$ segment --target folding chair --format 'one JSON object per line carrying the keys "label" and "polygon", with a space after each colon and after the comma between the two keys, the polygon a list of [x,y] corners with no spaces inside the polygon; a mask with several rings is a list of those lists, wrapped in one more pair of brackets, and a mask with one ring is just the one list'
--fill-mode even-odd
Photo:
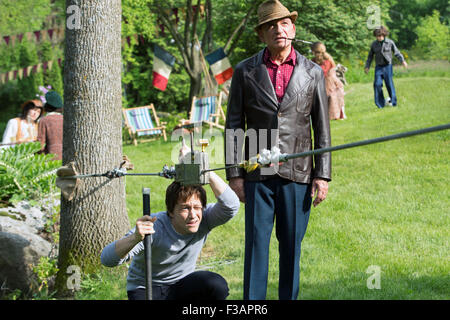
{"label": "folding chair", "polygon": [[[163,136],[165,142],[167,140],[165,123],[160,123],[160,122],[153,104],[148,105],[150,106],[145,106],[126,109],[123,109],[123,113],[125,120],[125,125],[127,128],[134,145],[137,145],[137,138],[140,136],[152,136],[152,138],[144,140],[141,142],[154,140],[156,136]],[[152,112],[156,125],[156,127],[153,122],[150,111]]]}
{"label": "folding chair", "polygon": [[[221,105],[222,99],[222,92],[218,93],[220,94],[210,96],[198,97],[193,97],[190,114],[190,118],[187,123],[191,124],[196,123],[205,123],[212,127],[216,127],[223,130],[225,126],[218,124],[221,117],[225,122],[225,115]],[[186,120],[181,120],[182,124],[186,124]]]}

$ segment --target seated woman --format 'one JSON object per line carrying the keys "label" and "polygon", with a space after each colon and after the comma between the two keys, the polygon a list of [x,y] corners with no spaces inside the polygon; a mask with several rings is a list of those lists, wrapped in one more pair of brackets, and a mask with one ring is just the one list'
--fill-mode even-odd
{"label": "seated woman", "polygon": [[11,119],[8,122],[5,131],[3,135],[2,145],[5,147],[9,146],[13,146],[16,144],[28,142],[32,142],[37,140],[38,126],[38,120],[41,116],[43,112],[43,108],[41,100],[29,100],[21,105],[22,112],[19,117]]}
{"label": "seated woman", "polygon": [[344,107],[345,108],[343,83],[339,80],[336,74],[336,65],[332,57],[326,52],[326,48],[324,44],[320,42],[316,42],[312,45],[311,49],[314,55],[312,61],[318,64],[322,69],[324,73],[326,86],[327,95],[329,100],[329,116],[330,120],[339,119],[346,119]]}

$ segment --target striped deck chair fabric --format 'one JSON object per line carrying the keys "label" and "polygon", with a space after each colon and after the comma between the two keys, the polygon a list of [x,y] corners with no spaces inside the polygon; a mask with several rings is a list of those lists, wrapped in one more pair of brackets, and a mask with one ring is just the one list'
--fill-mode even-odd
{"label": "striped deck chair fabric", "polygon": [[126,110],[127,119],[130,126],[132,126],[133,131],[137,133],[138,136],[148,135],[161,134],[161,130],[157,130],[137,131],[140,130],[150,129],[154,128],[154,126],[150,114],[150,110],[147,108],[139,108],[135,109]]}
{"label": "striped deck chair fabric", "polygon": [[213,121],[213,119],[210,119],[210,115],[216,113],[216,96],[209,96],[211,97],[206,97],[197,99],[194,103],[193,113],[191,116],[191,121],[194,122],[209,121]]}

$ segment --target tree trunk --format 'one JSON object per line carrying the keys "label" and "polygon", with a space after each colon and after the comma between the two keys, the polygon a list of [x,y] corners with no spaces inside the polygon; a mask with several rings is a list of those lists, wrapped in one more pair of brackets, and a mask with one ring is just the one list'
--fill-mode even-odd
{"label": "tree trunk", "polygon": [[[198,96],[197,97],[201,95],[202,83],[202,76],[201,72],[198,73],[194,76],[196,77],[190,77],[190,85],[189,100],[192,104],[192,99],[194,96]],[[188,117],[191,110],[191,103],[187,107]]]}
{"label": "tree trunk", "polygon": [[[121,0],[66,0],[66,7],[75,5],[79,10],[80,25],[77,29],[67,24],[64,75],[64,116],[63,165],[73,161],[79,174],[103,173],[119,166],[122,158],[121,71]],[[58,293],[67,293],[69,278],[68,270],[74,270],[73,266],[77,266],[82,273],[90,273],[100,266],[100,255],[103,248],[109,243],[123,236],[130,227],[126,211],[124,178],[109,179],[101,178],[83,178],[72,201],[61,199],[61,218],[59,252],[57,284]]]}
{"label": "tree trunk", "polygon": [[198,45],[194,44],[194,48],[189,56],[189,65],[191,72],[189,73],[190,79],[190,83],[189,100],[190,102],[186,109],[188,118],[191,110],[191,103],[194,96],[200,96],[202,92],[201,93],[202,87],[202,72],[203,72],[201,59]]}

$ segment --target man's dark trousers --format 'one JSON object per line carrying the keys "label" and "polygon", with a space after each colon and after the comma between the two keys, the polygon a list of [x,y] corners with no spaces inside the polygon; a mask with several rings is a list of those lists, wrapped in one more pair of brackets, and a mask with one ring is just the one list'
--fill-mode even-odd
{"label": "man's dark trousers", "polygon": [[383,79],[386,84],[386,88],[391,99],[392,106],[397,106],[397,100],[396,93],[393,80],[393,69],[392,64],[387,64],[389,65],[381,66],[377,65],[375,68],[374,93],[375,99],[375,103],[379,109],[385,107],[385,100],[382,88],[383,88]]}
{"label": "man's dark trousers", "polygon": [[296,183],[279,177],[275,177],[261,182],[245,182],[245,193],[246,197],[245,212],[245,250],[244,273],[244,300],[266,300],[269,254],[269,245],[275,217],[276,217],[276,234],[279,244],[279,300],[296,300],[299,292],[300,264],[301,242],[305,234],[309,218],[311,203],[311,185]]}

